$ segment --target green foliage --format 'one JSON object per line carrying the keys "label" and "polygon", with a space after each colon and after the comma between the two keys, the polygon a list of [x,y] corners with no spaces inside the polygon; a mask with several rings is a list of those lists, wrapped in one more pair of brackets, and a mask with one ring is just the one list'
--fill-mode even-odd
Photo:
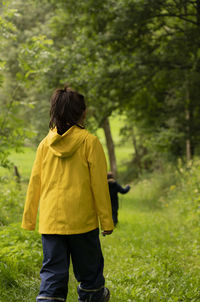
{"label": "green foliage", "polygon": [[190,226],[193,231],[198,231],[200,224],[200,173],[199,175],[200,167],[200,162],[198,158],[192,162],[189,162],[186,167],[181,161],[179,161],[178,170],[180,174],[181,172],[180,182],[178,186],[173,186],[171,189],[171,198],[174,199],[174,194],[176,197],[175,205],[180,213],[187,222],[188,226]]}
{"label": "green foliage", "polygon": [[[1,72],[0,83],[1,100],[0,101],[1,108],[0,119],[0,167],[11,167],[11,164],[8,158],[11,150],[19,150],[23,146],[25,137],[32,137],[32,132],[30,129],[26,129],[26,125],[23,119],[23,111],[25,111],[28,106],[23,100],[18,97],[18,94],[21,89],[20,83],[16,81],[16,63],[14,63],[15,67],[14,68],[15,78],[14,76],[15,83],[9,83],[10,79],[8,75],[9,73],[9,66],[13,64],[10,62],[14,59],[8,55],[13,55],[13,49],[16,42],[18,33],[16,24],[13,23],[13,19],[18,17],[17,10],[13,8],[9,1],[6,3],[2,3],[2,10],[0,16],[0,47],[2,54],[0,65]],[[10,52],[7,50],[10,49]],[[7,87],[11,85],[11,87]]]}
{"label": "green foliage", "polygon": [[11,177],[7,178],[2,176],[0,179],[1,186],[0,189],[0,226],[2,226],[10,224],[11,222],[18,221],[21,215],[23,207],[24,192],[22,192],[20,185],[12,178]]}
{"label": "green foliage", "polygon": [[26,128],[23,121],[19,115],[19,111],[24,107],[25,107],[23,103],[19,101],[14,101],[14,94],[9,101],[8,98],[6,103],[2,104],[1,112],[0,117],[0,154],[0,166],[5,167],[10,167],[11,165],[8,159],[11,150],[20,151],[22,146],[24,145],[24,139],[29,137],[29,138],[33,137],[33,132]]}
{"label": "green foliage", "polygon": [[[36,297],[39,285],[39,281],[38,276],[38,267],[42,264],[41,243],[40,236],[39,238],[38,234],[32,232],[31,234],[22,230],[19,224],[13,224],[9,226],[1,228],[0,236],[1,240],[0,247],[1,247],[0,260],[0,270],[1,298],[1,302],[6,301],[9,291],[9,300],[13,302],[16,301],[35,301],[32,297]],[[15,209],[17,208],[15,205]]]}
{"label": "green foliage", "polygon": [[138,208],[142,208],[148,211],[156,209],[164,209],[168,207],[168,196],[169,188],[175,186],[179,179],[177,173],[170,167],[165,166],[165,171],[157,171],[148,174],[143,177],[137,184],[134,188],[134,195],[132,196],[133,202],[137,204]]}
{"label": "green foliage", "polygon": [[[7,91],[12,91],[13,83],[19,83],[20,88],[16,93],[15,99],[24,101],[27,106],[19,108],[18,116],[22,119],[29,129],[37,131],[37,140],[41,139],[47,131],[49,106],[47,101],[53,89],[67,82],[85,94],[89,108],[88,113],[88,126],[92,129],[97,129],[107,117],[117,110],[127,115],[127,125],[130,131],[125,131],[124,135],[132,140],[132,128],[136,133],[135,140],[140,151],[136,151],[133,159],[136,178],[141,174],[142,170],[154,168],[153,163],[157,157],[166,157],[171,160],[199,153],[199,115],[200,111],[199,102],[199,41],[200,13],[199,6],[190,1],[186,2],[168,1],[159,2],[139,1],[75,1],[50,1],[42,0],[42,6],[40,1],[10,1],[7,5],[2,16],[2,37],[6,33],[11,35],[4,42],[3,60],[0,64],[4,69],[2,74],[5,79],[2,102],[7,98]],[[190,154],[186,154],[186,145],[190,142]],[[9,53],[4,50],[9,48]]]}
{"label": "green foliage", "polygon": [[[14,264],[16,266],[16,270],[20,273],[29,275],[34,273],[40,264],[41,265],[42,256],[42,252],[40,236],[35,232],[30,233],[25,231],[21,229],[19,224],[13,224],[6,227],[1,228],[1,261],[7,261]],[[9,239],[12,238],[12,240]]]}
{"label": "green foliage", "polygon": [[51,39],[47,39],[45,35],[37,35],[39,36],[34,36],[29,39],[31,40],[26,41],[26,44],[22,44],[21,47],[18,59],[19,61],[19,66],[23,72],[18,72],[17,77],[21,80],[23,84],[26,84],[26,86],[30,87],[30,85],[37,84],[41,79],[44,74],[49,72],[51,61],[56,58],[51,58],[52,54],[49,50],[49,47],[52,46],[53,42]]}

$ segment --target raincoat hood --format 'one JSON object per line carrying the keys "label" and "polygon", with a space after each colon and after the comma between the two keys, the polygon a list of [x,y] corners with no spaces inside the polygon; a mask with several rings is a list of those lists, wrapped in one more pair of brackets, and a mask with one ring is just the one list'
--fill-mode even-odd
{"label": "raincoat hood", "polygon": [[71,157],[76,151],[84,141],[88,135],[88,131],[77,126],[73,126],[62,135],[59,135],[56,128],[52,130],[50,130],[48,135],[47,136],[47,143],[50,149],[55,156],[63,158],[64,157]]}

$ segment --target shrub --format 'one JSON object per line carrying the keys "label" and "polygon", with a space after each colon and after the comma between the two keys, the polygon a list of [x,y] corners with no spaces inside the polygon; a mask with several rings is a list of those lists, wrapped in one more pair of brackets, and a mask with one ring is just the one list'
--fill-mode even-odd
{"label": "shrub", "polygon": [[0,226],[7,225],[12,222],[18,222],[22,214],[24,201],[24,193],[21,188],[19,184],[15,182],[15,180],[11,177],[1,177],[0,180],[0,185],[1,183],[0,190]]}

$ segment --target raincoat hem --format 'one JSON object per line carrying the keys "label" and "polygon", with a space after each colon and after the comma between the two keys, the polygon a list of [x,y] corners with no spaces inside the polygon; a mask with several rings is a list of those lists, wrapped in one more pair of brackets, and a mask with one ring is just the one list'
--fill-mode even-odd
{"label": "raincoat hem", "polygon": [[59,229],[55,230],[57,229],[53,229],[51,230],[50,228],[46,229],[42,228],[39,228],[39,233],[42,234],[53,234],[66,235],[70,235],[86,233],[95,229],[99,227],[99,225],[97,224],[92,226],[91,226],[87,228],[82,229],[84,228],[73,230],[68,230],[64,229],[64,230]]}

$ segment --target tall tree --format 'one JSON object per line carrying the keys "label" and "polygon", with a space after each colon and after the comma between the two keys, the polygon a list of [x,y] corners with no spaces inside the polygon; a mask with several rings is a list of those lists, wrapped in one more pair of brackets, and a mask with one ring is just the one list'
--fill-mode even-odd
{"label": "tall tree", "polygon": [[[7,90],[7,85],[6,78],[8,66],[8,58],[4,55],[2,55],[0,62],[1,71],[0,82],[1,96],[0,103],[1,107],[0,116],[0,166],[6,167],[10,167],[10,162],[8,159],[9,152],[13,149],[18,150],[23,144],[25,135],[29,135],[24,126],[23,120],[19,118],[18,114],[23,107],[23,103],[16,99],[15,96],[19,88],[18,84],[11,90]],[[15,10],[9,8],[7,3],[3,2],[1,3],[0,26],[0,46],[1,54],[6,54],[5,53],[5,49],[7,49],[7,44],[8,38],[14,44],[16,39],[16,35],[17,29],[12,21],[14,17]]]}
{"label": "tall tree", "polygon": [[[47,130],[42,125],[47,116],[48,104],[44,101],[51,93],[51,89],[65,81],[73,83],[74,88],[81,90],[86,96],[89,107],[89,123],[94,127],[102,126],[104,121],[116,110],[125,112],[143,138],[145,148],[151,143],[155,152],[160,153],[167,153],[175,157],[187,155],[188,159],[199,152],[199,139],[200,127],[199,120],[200,106],[199,102],[200,42],[200,8],[199,1],[163,0],[165,1],[139,0],[122,1],[118,0],[107,1],[94,0],[86,1],[42,0],[43,6],[39,5],[39,1],[28,0],[32,14],[27,14],[25,21],[17,17],[14,23],[18,30],[16,62],[20,62],[15,69],[12,67],[12,73],[16,70],[18,77],[22,79],[23,87],[22,100],[27,97],[27,90],[35,104],[35,114],[41,118],[30,117],[40,132]],[[23,11],[26,6],[19,0],[17,8],[18,13]],[[8,66],[14,66],[11,59]],[[139,151],[138,147],[136,152],[138,157]],[[151,153],[152,148],[148,147]]]}

